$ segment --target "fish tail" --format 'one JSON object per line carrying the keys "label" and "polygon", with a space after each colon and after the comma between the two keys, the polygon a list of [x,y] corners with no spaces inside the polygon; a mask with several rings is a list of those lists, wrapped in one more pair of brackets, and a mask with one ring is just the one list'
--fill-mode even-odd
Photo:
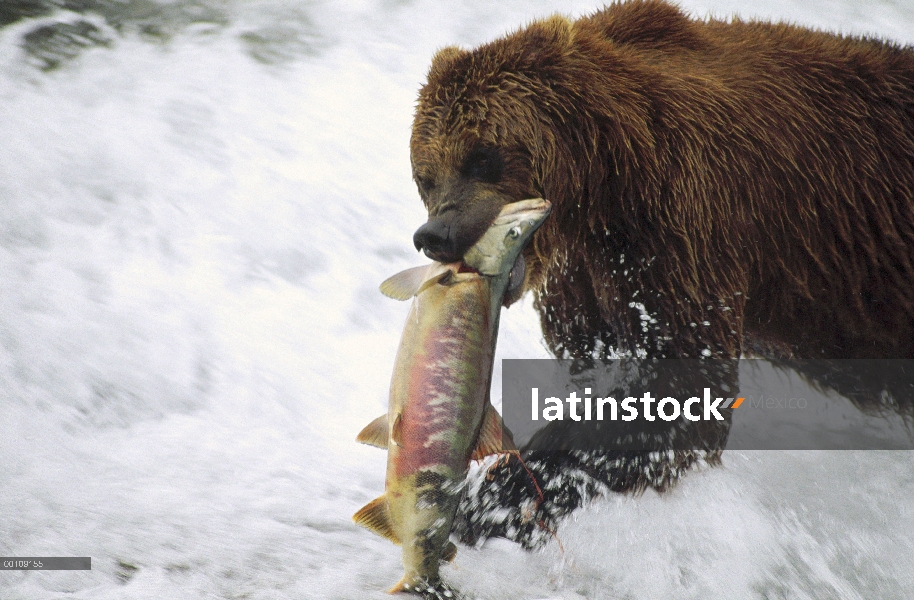
{"label": "fish tail", "polygon": [[410,587],[410,583],[411,579],[407,576],[404,576],[401,580],[387,591],[388,594],[394,594],[403,592],[407,592],[411,591]]}
{"label": "fish tail", "polygon": [[387,593],[391,594],[402,593],[421,593],[428,589],[434,589],[433,585],[428,583],[425,579],[406,574],[399,582],[389,589]]}
{"label": "fish tail", "polygon": [[431,581],[423,577],[411,576],[407,574],[394,586],[388,590],[388,594],[405,593],[419,594],[423,597],[434,598],[459,598],[460,596],[458,592],[440,580]]}

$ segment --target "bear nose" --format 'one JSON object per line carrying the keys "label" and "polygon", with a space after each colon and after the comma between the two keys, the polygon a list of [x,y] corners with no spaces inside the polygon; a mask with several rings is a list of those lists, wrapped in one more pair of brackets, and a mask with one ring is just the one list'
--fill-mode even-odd
{"label": "bear nose", "polygon": [[453,253],[454,247],[453,241],[450,236],[450,226],[442,221],[435,219],[429,221],[416,230],[413,237],[413,241],[417,250],[424,251],[428,257],[441,262],[450,262],[459,258],[451,256]]}

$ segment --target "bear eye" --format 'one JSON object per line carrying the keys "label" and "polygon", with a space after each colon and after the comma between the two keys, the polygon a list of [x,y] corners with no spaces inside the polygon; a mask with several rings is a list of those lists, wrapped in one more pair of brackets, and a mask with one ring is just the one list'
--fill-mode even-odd
{"label": "bear eye", "polygon": [[464,176],[482,181],[488,183],[496,183],[501,179],[503,168],[503,160],[498,150],[491,148],[477,148],[469,153],[464,161],[461,171]]}
{"label": "bear eye", "polygon": [[512,239],[516,239],[520,236],[521,232],[521,228],[516,226],[511,229],[510,229],[508,233],[508,237]]}
{"label": "bear eye", "polygon": [[425,177],[416,177],[416,183],[419,188],[420,192],[425,193],[429,192],[435,188],[435,183],[431,178]]}

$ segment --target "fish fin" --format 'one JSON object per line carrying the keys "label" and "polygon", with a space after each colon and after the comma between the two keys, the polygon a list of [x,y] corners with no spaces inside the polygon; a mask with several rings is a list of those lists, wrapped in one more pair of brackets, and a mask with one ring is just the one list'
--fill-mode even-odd
{"label": "fish fin", "polygon": [[388,448],[389,435],[388,422],[388,416],[385,414],[370,422],[357,436],[356,441],[362,443],[384,449]]}
{"label": "fish fin", "polygon": [[398,273],[385,280],[380,286],[380,290],[384,295],[397,300],[407,300],[415,296],[418,290],[425,281],[425,275],[428,270],[428,266],[421,266],[408,269]]}
{"label": "fish fin", "polygon": [[402,446],[402,413],[398,413],[395,418],[393,425],[390,432],[390,439],[398,446]]}
{"label": "fish fin", "polygon": [[456,555],[458,550],[456,546],[452,541],[448,541],[445,546],[443,550],[441,560],[444,562],[452,562]]}
{"label": "fish fin", "polygon": [[524,284],[526,272],[525,260],[522,255],[519,255],[509,274],[508,285],[502,303],[503,307],[509,307],[523,296],[524,292]]}
{"label": "fish fin", "polygon": [[454,271],[448,267],[445,271],[436,272],[432,277],[429,277],[419,288],[414,295],[419,295],[428,288],[440,283],[443,284],[447,283],[454,275]]}
{"label": "fish fin", "polygon": [[509,431],[504,425],[501,417],[491,404],[487,404],[476,447],[471,457],[474,460],[480,460],[491,454],[499,454],[507,452],[517,452],[517,448]]}
{"label": "fish fin", "polygon": [[432,263],[428,265],[408,269],[400,272],[386,279],[380,286],[380,290],[384,295],[397,300],[408,300],[427,288],[437,283],[442,278],[453,271],[451,267],[438,263]]}
{"label": "fish fin", "polygon": [[353,522],[376,533],[400,546],[401,542],[394,530],[389,517],[389,512],[386,495],[382,495],[367,504],[353,515]]}

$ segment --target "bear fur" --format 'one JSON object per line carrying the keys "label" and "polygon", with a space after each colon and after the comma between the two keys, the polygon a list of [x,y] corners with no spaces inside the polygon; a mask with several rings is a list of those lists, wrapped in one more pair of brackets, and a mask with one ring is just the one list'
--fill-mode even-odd
{"label": "bear fur", "polygon": [[[505,204],[534,196],[551,200],[554,212],[525,251],[528,290],[532,290],[546,340],[554,355],[583,360],[606,357],[612,350],[652,358],[739,358],[750,354],[775,359],[914,358],[914,49],[876,39],[835,35],[786,24],[692,19],[664,0],[637,0],[615,4],[577,21],[554,16],[472,50],[445,48],[436,54],[418,100],[411,140],[411,167],[430,220],[413,236],[416,246],[436,261],[458,261]],[[499,534],[530,544],[537,531],[551,531],[559,518],[601,490],[665,489],[695,462],[715,462],[726,439],[725,430],[707,433],[714,441],[706,452],[678,452],[658,458],[641,454],[590,458],[526,448],[523,456],[547,497],[534,495],[529,473],[512,463],[488,472],[497,485],[484,484],[463,505],[455,530],[465,542]],[[737,390],[736,368],[703,383]],[[570,472],[590,474],[588,482],[548,483]],[[517,508],[536,505],[535,519]]]}
{"label": "bear fur", "polygon": [[[477,239],[501,205],[527,197],[543,196],[554,204],[554,213],[527,250],[529,282],[549,346],[559,356],[583,357],[607,347],[672,358],[737,357],[746,352],[797,358],[914,358],[914,51],[880,40],[839,36],[784,24],[691,20],[665,1],[645,0],[617,4],[574,22],[555,16],[468,52],[450,47],[437,53],[419,97],[411,143],[414,174],[432,222],[444,222],[455,239],[444,253],[425,243],[432,258],[457,259]],[[658,322],[645,334],[641,326],[643,312]]]}

